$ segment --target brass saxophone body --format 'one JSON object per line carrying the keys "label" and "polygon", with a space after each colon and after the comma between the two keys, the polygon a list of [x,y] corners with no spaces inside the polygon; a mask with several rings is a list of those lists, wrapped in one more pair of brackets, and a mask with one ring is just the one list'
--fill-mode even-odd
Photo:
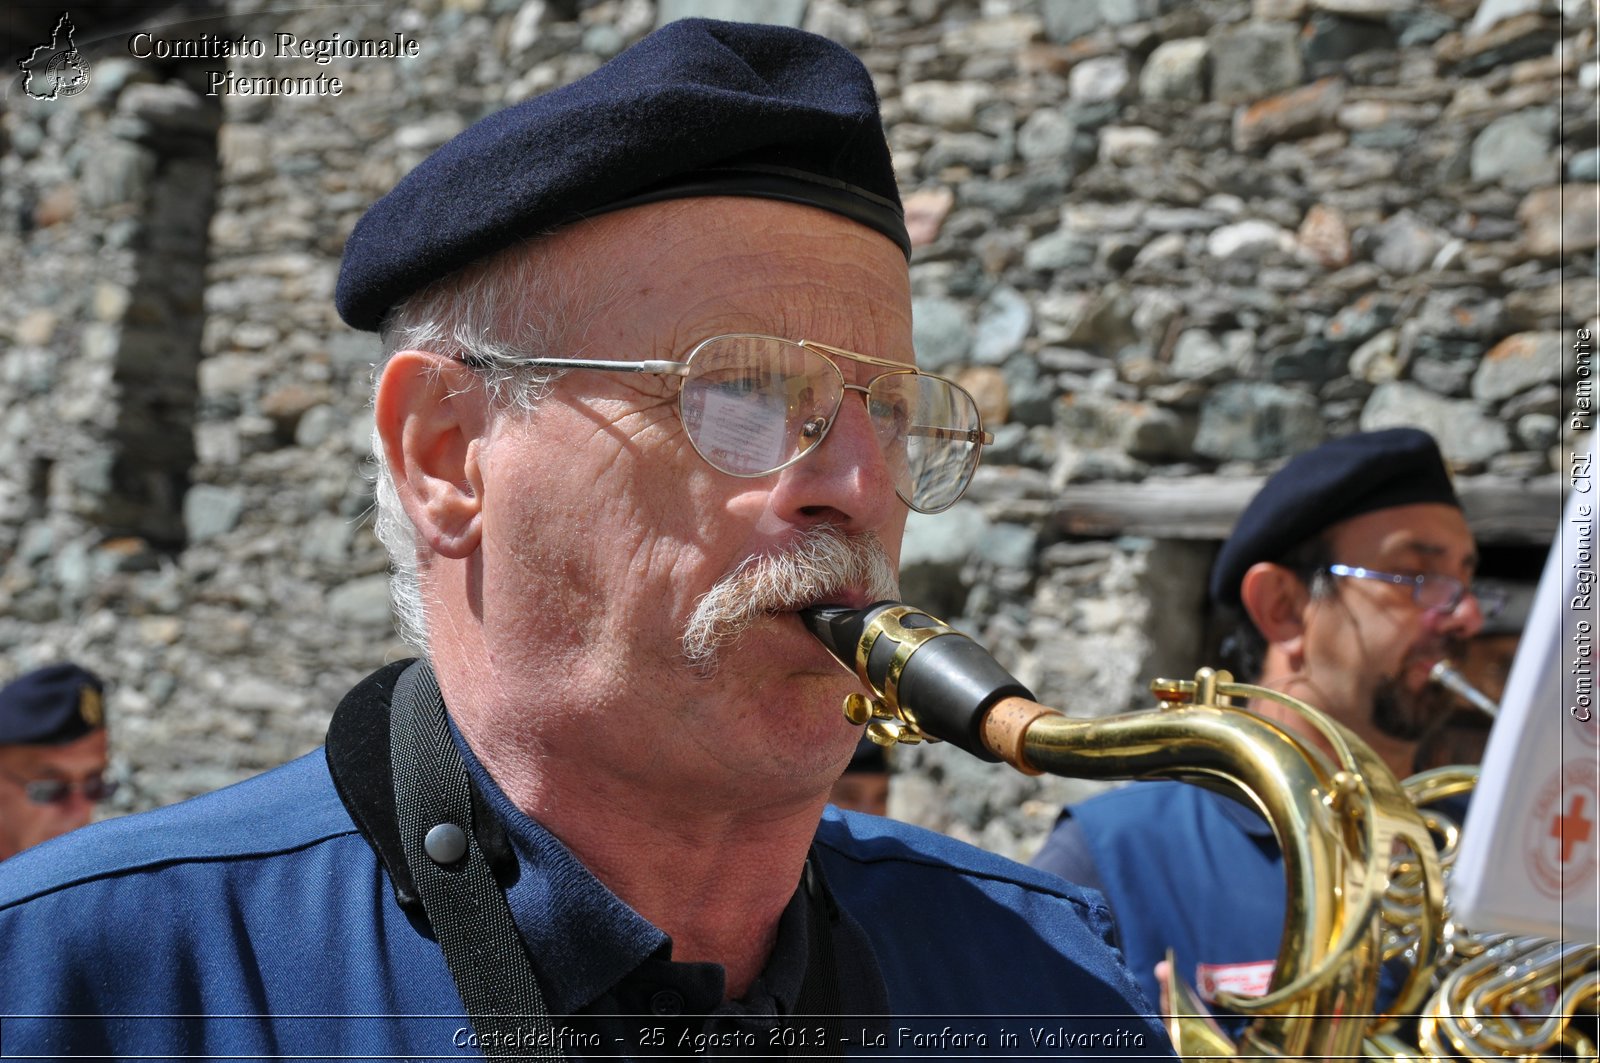
{"label": "brass saxophone body", "polygon": [[[845,713],[884,743],[941,737],[989,760],[1003,759],[1021,771],[1098,779],[1174,779],[1215,788],[1253,806],[1268,820],[1282,849],[1290,897],[1270,991],[1262,997],[1219,996],[1219,1004],[1254,1017],[1236,1050],[1241,1054],[1304,1057],[1358,1057],[1369,1036],[1385,1034],[1418,1008],[1428,991],[1442,935],[1443,887],[1438,859],[1425,822],[1397,779],[1359,738],[1301,701],[1268,689],[1234,682],[1229,674],[1202,669],[1192,681],[1158,680],[1153,686],[1160,706],[1144,712],[1089,719],[1074,718],[1038,703],[990,658],[975,681],[965,672],[977,644],[925,613],[893,602],[858,611],[815,609],[812,630],[864,682],[872,695],[851,695]],[[1387,1014],[1373,1018],[1378,969],[1383,959],[1383,902],[1396,852],[1405,854],[1413,905],[1409,921],[1415,929],[1410,973]],[[1332,759],[1272,721],[1234,704],[1235,698],[1276,701],[1304,720],[1335,751]],[[1179,1053],[1194,1055],[1223,1051],[1201,1020],[1186,1024],[1181,1017],[1168,1023]]]}

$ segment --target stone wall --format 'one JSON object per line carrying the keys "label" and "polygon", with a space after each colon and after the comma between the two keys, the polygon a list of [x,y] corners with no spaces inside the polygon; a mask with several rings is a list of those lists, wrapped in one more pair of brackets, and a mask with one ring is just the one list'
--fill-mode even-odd
{"label": "stone wall", "polygon": [[[1436,432],[1464,484],[1500,484],[1524,541],[1553,526],[1577,328],[1596,329],[1596,29],[1590,5],[1519,0],[900,0],[714,3],[710,0],[425,0],[403,7],[275,11],[263,0],[232,0],[217,19],[100,28],[83,94],[40,102],[11,84],[0,126],[0,257],[14,264],[0,330],[0,677],[71,655],[110,677],[124,808],[146,807],[210,789],[316,747],[335,699],[370,667],[403,654],[387,619],[385,560],[367,524],[367,397],[376,342],[339,324],[330,301],[342,242],[362,210],[432,149],[481,115],[584,74],[668,17],[728,13],[805,25],[851,46],[874,72],[918,248],[913,262],[918,360],[971,388],[998,438],[967,501],[908,529],[906,595],[960,621],[1049,702],[1086,714],[1137,707],[1153,674],[1191,671],[1205,650],[1202,587],[1217,531],[1149,534],[1131,526],[1075,531],[1059,500],[1100,484],[1135,496],[1203,476],[1238,486],[1319,439],[1356,429],[1413,423]],[[938,748],[900,756],[896,812],[1025,855],[1076,783],[1028,780]],[[278,32],[310,40],[411,37],[416,58],[272,58]],[[270,54],[188,60],[130,55],[136,29],[167,39],[262,38]],[[244,80],[338,77],[340,95],[244,95]]]}

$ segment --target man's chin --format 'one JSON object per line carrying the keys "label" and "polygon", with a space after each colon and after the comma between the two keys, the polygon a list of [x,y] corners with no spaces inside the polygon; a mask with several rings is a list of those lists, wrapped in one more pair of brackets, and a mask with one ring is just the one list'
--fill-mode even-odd
{"label": "man's chin", "polygon": [[1447,692],[1430,684],[1417,691],[1407,690],[1399,681],[1391,680],[1379,688],[1374,694],[1371,718],[1374,728],[1380,733],[1390,738],[1407,742],[1419,742],[1441,720],[1453,711]]}

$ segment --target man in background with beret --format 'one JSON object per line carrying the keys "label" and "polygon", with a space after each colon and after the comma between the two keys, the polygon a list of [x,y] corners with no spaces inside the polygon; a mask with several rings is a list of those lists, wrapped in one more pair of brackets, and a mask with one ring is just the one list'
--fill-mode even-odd
{"label": "man in background with beret", "polygon": [[1040,1048],[1040,1055],[1166,1055],[1171,1049],[1111,946],[1104,904],[1055,878],[910,826],[823,808],[858,739],[838,708],[857,683],[800,624],[798,609],[890,597],[906,513],[944,510],[965,490],[986,437],[971,397],[951,382],[913,369],[907,236],[871,80],[857,59],[828,40],[794,30],[689,19],[663,28],[581,81],[482,120],[424,162],[364,216],[348,241],[336,302],[347,323],[381,333],[386,355],[375,394],[378,530],[394,560],[397,616],[424,658],[380,668],[335,710],[326,750],[218,794],[96,830],[0,877],[0,1015],[8,1049],[39,1054],[497,1056],[828,1056],[861,1051],[965,1057]]}
{"label": "man in background with beret", "polygon": [[0,688],[0,860],[89,823],[95,804],[110,797],[116,785],[106,779],[108,747],[103,711],[103,683],[94,673],[69,662],[32,670]]}
{"label": "man in background with beret", "polygon": [[[1402,428],[1344,436],[1295,457],[1269,479],[1245,509],[1214,564],[1208,590],[1223,619],[1225,661],[1239,679],[1287,693],[1319,709],[1366,741],[1400,779],[1412,773],[1419,742],[1453,707],[1449,693],[1429,682],[1433,664],[1459,654],[1496,603],[1474,593],[1475,544],[1436,444],[1425,432]],[[1209,1003],[1219,991],[1256,996],[1267,990],[1278,951],[1286,896],[1280,852],[1267,821],[1243,805],[1199,787],[1173,782],[1128,785],[1066,809],[1033,864],[1104,892],[1113,909],[1125,955],[1153,1001],[1160,996],[1154,967],[1173,949],[1178,975]],[[1328,746],[1298,716],[1271,701],[1252,701],[1249,706],[1325,752]],[[1230,1034],[1244,1026],[1236,1017],[1223,1023]]]}

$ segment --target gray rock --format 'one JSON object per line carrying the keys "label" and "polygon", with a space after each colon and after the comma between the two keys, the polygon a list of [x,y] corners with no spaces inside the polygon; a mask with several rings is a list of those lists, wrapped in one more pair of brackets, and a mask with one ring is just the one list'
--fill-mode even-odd
{"label": "gray rock", "polygon": [[1389,24],[1397,30],[1397,45],[1403,49],[1432,44],[1457,28],[1457,21],[1445,12],[1427,9],[1420,9],[1398,14],[1390,18]]}
{"label": "gray rock", "polygon": [[1012,287],[1001,287],[994,290],[979,309],[972,358],[980,364],[997,365],[1004,363],[1013,353],[1019,350],[1032,325],[1032,308],[1026,297]]}
{"label": "gray rock", "polygon": [[299,544],[299,552],[301,557],[314,563],[336,566],[348,562],[350,547],[355,537],[356,527],[350,520],[330,514],[320,514],[307,524]]}
{"label": "gray rock", "polygon": [[1187,380],[1208,382],[1232,379],[1244,368],[1235,349],[1231,351],[1215,336],[1207,330],[1193,328],[1182,331],[1174,345],[1171,360],[1171,371],[1174,376]]}
{"label": "gray rock", "polygon": [[1532,389],[1541,384],[1560,382],[1564,372],[1571,372],[1572,364],[1566,335],[1558,331],[1517,333],[1496,344],[1483,358],[1472,378],[1471,391],[1473,397],[1481,402],[1493,403]]}
{"label": "gray rock", "polygon": [[1415,356],[1410,365],[1410,376],[1427,391],[1444,396],[1463,396],[1468,393],[1474,369],[1473,363],[1469,360],[1437,354]]}
{"label": "gray rock", "polygon": [[929,81],[906,86],[902,94],[902,102],[911,116],[926,124],[949,130],[971,130],[974,126],[978,108],[992,98],[993,91],[982,83]]}
{"label": "gray rock", "polygon": [[1521,445],[1535,451],[1542,451],[1555,445],[1561,439],[1561,423],[1556,416],[1542,413],[1532,413],[1518,418],[1516,422],[1516,436]]}
{"label": "gray rock", "polygon": [[1517,208],[1517,217],[1524,229],[1524,244],[1528,254],[1540,257],[1568,254],[1594,249],[1600,244],[1600,204],[1597,204],[1593,186],[1570,183],[1556,188],[1539,189],[1529,194]]}
{"label": "gray rock", "polygon": [[1376,246],[1371,257],[1382,268],[1393,275],[1407,277],[1422,272],[1428,268],[1447,240],[1447,235],[1412,211],[1402,210],[1375,227],[1372,234]]}
{"label": "gray rock", "polygon": [[1472,141],[1470,178],[1475,182],[1498,183],[1508,188],[1526,190],[1548,183],[1557,163],[1553,146],[1559,118],[1552,108],[1538,107],[1507,115],[1492,122]]}
{"label": "gray rock", "polygon": [[346,418],[336,407],[326,404],[320,404],[307,409],[295,425],[294,440],[298,447],[314,448],[337,435]]}
{"label": "gray rock", "polygon": [[965,363],[970,359],[974,342],[974,337],[965,306],[956,300],[934,296],[913,299],[913,342],[919,366],[930,371],[939,371],[948,367]]}
{"label": "gray rock", "polygon": [[1352,375],[1367,383],[1376,384],[1391,382],[1401,378],[1406,368],[1406,360],[1399,352],[1399,331],[1394,329],[1386,329],[1364,342],[1352,355],[1349,367]]}
{"label": "gray rock", "polygon": [[800,27],[805,14],[806,0],[660,0],[656,22],[657,27],[684,18],[705,18]]}
{"label": "gray rock", "polygon": [[1076,65],[1069,74],[1069,90],[1071,98],[1075,103],[1094,104],[1117,100],[1127,91],[1132,82],[1132,75],[1126,60],[1121,54],[1090,58]]}
{"label": "gray rock", "polygon": [[157,158],[149,149],[122,140],[101,144],[89,155],[84,171],[81,187],[83,203],[91,209],[102,209],[120,204],[142,206],[147,196],[149,185],[156,172]]}
{"label": "gray rock", "polygon": [[1270,222],[1257,219],[1251,219],[1219,227],[1208,236],[1206,246],[1208,254],[1217,259],[1254,261],[1273,254],[1292,254],[1297,246],[1296,238],[1291,231]]}
{"label": "gray rock", "polygon": [[1575,153],[1568,164],[1567,179],[1573,182],[1600,182],[1600,148],[1588,148]]}
{"label": "gray rock", "polygon": [[1309,0],[1313,9],[1363,19],[1385,20],[1397,14],[1408,11],[1417,6],[1418,0]]}
{"label": "gray rock", "polygon": [[1023,124],[1017,135],[1017,153],[1025,160],[1032,162],[1065,159],[1071,150],[1077,131],[1075,124],[1057,109],[1045,107],[1034,111]]}
{"label": "gray rock", "polygon": [[584,31],[582,39],[582,46],[584,50],[605,59],[613,57],[625,48],[628,42],[615,27],[607,24],[598,24],[587,27]]}
{"label": "gray rock", "polygon": [[183,517],[186,534],[191,543],[203,542],[225,534],[236,527],[245,507],[245,497],[240,489],[198,483],[185,493],[183,503]]}
{"label": "gray rock", "polygon": [[53,553],[56,543],[55,531],[48,522],[29,523],[24,529],[16,548],[16,559],[25,565],[32,565],[43,561]]}
{"label": "gray rock", "polygon": [[1466,36],[1470,38],[1481,36],[1500,23],[1515,16],[1539,12],[1544,6],[1543,0],[1483,0],[1477,7],[1476,12],[1466,31]]}
{"label": "gray rock", "polygon": [[977,556],[998,567],[1024,571],[1031,569],[1038,544],[1038,531],[1034,528],[1007,522],[1000,522],[991,526],[979,541]]}
{"label": "gray rock", "polygon": [[1046,36],[1053,42],[1066,44],[1104,27],[1127,25],[1156,18],[1168,7],[1166,0],[1044,0],[1041,6]]}
{"label": "gray rock", "polygon": [[1560,388],[1553,384],[1539,385],[1509,399],[1500,406],[1500,413],[1503,419],[1514,420],[1530,414],[1541,414],[1560,415],[1562,407],[1561,403],[1562,395]]}
{"label": "gray rock", "polygon": [[1275,23],[1247,23],[1215,34],[1211,51],[1212,98],[1225,103],[1236,103],[1252,101],[1299,85],[1304,77],[1296,27]]}
{"label": "gray rock", "polygon": [[1321,443],[1325,433],[1316,400],[1303,392],[1272,384],[1232,382],[1221,385],[1202,408],[1194,444],[1195,452],[1218,461],[1239,460],[1255,461],[1288,456]]}
{"label": "gray rock", "polygon": [[1209,44],[1203,37],[1162,42],[1147,58],[1139,78],[1139,95],[1148,100],[1200,101],[1206,99]]}
{"label": "gray rock", "polygon": [[1485,415],[1478,403],[1447,399],[1407,381],[1379,385],[1363,409],[1360,418],[1360,429],[1368,431],[1394,427],[1418,427],[1434,435],[1446,460],[1458,466],[1479,466],[1510,449],[1510,438],[1505,424]]}
{"label": "gray rock", "polygon": [[958,611],[966,593],[960,582],[960,572],[968,559],[978,553],[991,524],[977,505],[963,500],[942,514],[930,515],[911,513],[908,518],[901,550],[900,587],[903,598],[908,601],[930,603],[927,607],[951,616]]}
{"label": "gray rock", "polygon": [[1063,270],[1093,265],[1098,253],[1098,244],[1096,240],[1063,228],[1040,237],[1030,242],[1024,251],[1023,263],[1026,269],[1044,271]]}
{"label": "gray rock", "polygon": [[959,167],[984,173],[1001,160],[1001,145],[993,138],[980,133],[960,132],[941,135],[924,155],[922,161],[922,169],[927,174],[937,176],[949,167]]}
{"label": "gray rock", "polygon": [[1461,288],[1430,291],[1409,324],[1413,324],[1421,334],[1433,337],[1450,337],[1486,341],[1504,334],[1506,326],[1506,310],[1503,301],[1478,288]]}
{"label": "gray rock", "polygon": [[389,590],[389,577],[385,574],[376,574],[351,580],[336,587],[329,593],[326,604],[328,613],[334,620],[363,627],[388,627],[392,621]]}

